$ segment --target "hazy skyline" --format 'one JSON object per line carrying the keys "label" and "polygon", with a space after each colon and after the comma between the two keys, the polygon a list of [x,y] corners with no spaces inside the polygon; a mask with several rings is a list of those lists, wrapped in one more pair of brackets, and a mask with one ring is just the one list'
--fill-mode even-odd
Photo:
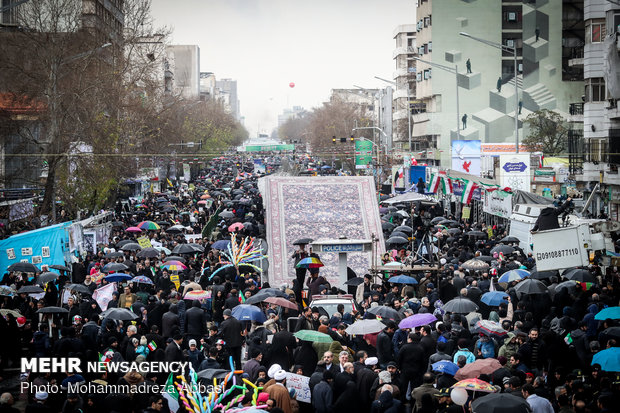
{"label": "hazy skyline", "polygon": [[[173,29],[171,44],[197,44],[200,48],[200,71],[214,73],[217,79],[230,78],[237,81],[241,117],[245,116],[245,125],[253,138],[258,131],[270,134],[277,125],[277,117],[286,107],[299,106],[310,109],[328,100],[332,88],[353,88],[353,84],[368,88],[385,87],[385,83],[373,78],[377,76],[391,79],[396,67],[392,55],[395,48],[394,31],[399,24],[415,24],[415,0],[391,0],[384,2],[365,0],[181,0],[173,2],[165,0],[152,0],[152,12],[156,26],[168,26]],[[288,87],[291,82],[296,83],[294,88]]]}

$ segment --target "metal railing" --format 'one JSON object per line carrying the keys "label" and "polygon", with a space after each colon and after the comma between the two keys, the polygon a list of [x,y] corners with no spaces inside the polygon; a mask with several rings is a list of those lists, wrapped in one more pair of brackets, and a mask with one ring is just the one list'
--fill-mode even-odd
{"label": "metal railing", "polygon": [[573,175],[582,173],[583,169],[584,156],[583,154],[584,150],[583,131],[579,130],[568,130],[568,142],[569,164],[569,173]]}
{"label": "metal railing", "polygon": [[583,102],[579,102],[577,103],[570,103],[569,106],[569,114],[572,115],[582,115],[584,114],[583,109],[584,111],[584,104]]}

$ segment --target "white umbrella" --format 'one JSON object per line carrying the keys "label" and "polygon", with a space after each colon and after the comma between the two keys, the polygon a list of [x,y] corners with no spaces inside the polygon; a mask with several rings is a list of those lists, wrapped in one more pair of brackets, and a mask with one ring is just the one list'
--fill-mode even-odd
{"label": "white umbrella", "polygon": [[346,328],[346,332],[351,335],[362,335],[376,333],[381,331],[385,328],[384,324],[376,319],[366,319],[364,320],[360,320]]}

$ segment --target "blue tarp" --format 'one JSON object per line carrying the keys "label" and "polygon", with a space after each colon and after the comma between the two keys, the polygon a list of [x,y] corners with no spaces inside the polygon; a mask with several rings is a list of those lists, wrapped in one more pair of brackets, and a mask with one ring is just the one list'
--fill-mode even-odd
{"label": "blue tarp", "polygon": [[426,182],[426,166],[412,166],[410,167],[409,178],[409,183],[415,185],[420,177],[423,181]]}
{"label": "blue tarp", "polygon": [[[64,251],[69,249],[69,240],[68,229],[72,222],[63,223],[15,235],[0,241],[0,275],[5,273],[7,269],[11,264],[26,260],[39,268],[43,265],[50,265],[57,264],[64,265],[65,261],[64,256]],[[49,257],[42,256],[47,254],[49,250]],[[14,254],[13,260],[8,258]],[[41,262],[37,262],[40,256]]]}

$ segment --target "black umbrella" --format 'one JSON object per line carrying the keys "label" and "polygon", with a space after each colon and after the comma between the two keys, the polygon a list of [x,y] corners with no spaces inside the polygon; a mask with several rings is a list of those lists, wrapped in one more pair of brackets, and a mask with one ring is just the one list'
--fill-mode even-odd
{"label": "black umbrella", "polygon": [[493,257],[489,256],[482,255],[474,258],[486,262],[491,262],[493,259]]}
{"label": "black umbrella", "polygon": [[406,234],[402,232],[396,230],[391,233],[390,238],[395,237],[401,237],[407,239],[409,236]]}
{"label": "black umbrella", "polygon": [[69,289],[71,291],[75,291],[80,293],[92,295],[92,293],[90,289],[85,285],[81,284],[71,284],[65,288]]}
{"label": "black umbrella", "polygon": [[616,339],[616,340],[620,340],[620,326],[614,326],[616,327],[611,327],[604,330],[603,331],[602,333],[610,337],[612,337]]}
{"label": "black umbrella", "polygon": [[510,246],[501,244],[500,244],[491,249],[491,253],[495,253],[496,251],[499,255],[500,252],[504,254],[505,255],[507,255],[513,252],[514,250],[514,248]]}
{"label": "black umbrella", "polygon": [[456,235],[461,233],[461,230],[458,228],[451,228],[447,230],[448,233],[452,235]]}
{"label": "black umbrella", "polygon": [[394,229],[394,228],[398,226],[390,222],[383,222],[382,225],[382,230],[385,231],[390,231]]}
{"label": "black umbrella", "polygon": [[149,247],[139,251],[136,255],[137,257],[142,258],[154,258],[159,256],[160,255],[160,251],[155,248],[151,247]]}
{"label": "black umbrella", "polygon": [[476,413],[531,413],[532,410],[526,400],[521,397],[508,393],[492,393],[486,395],[483,397],[477,397],[472,404],[472,411]]}
{"label": "black umbrella", "polygon": [[487,236],[487,234],[481,231],[470,231],[465,234],[472,237],[481,238],[486,238]]}
{"label": "black umbrella", "polygon": [[408,244],[409,242],[406,238],[402,237],[390,237],[386,242],[386,246],[389,247],[396,246],[400,246]]}
{"label": "black umbrella", "polygon": [[274,297],[280,297],[288,299],[288,295],[282,291],[276,288],[263,288],[258,293],[251,297],[246,300],[245,304],[256,304],[262,302],[265,298]]}
{"label": "black umbrella", "polygon": [[410,234],[414,231],[413,230],[410,226],[405,225],[401,225],[401,226],[395,228],[394,231],[398,231],[403,232]]}
{"label": "black umbrella", "polygon": [[166,229],[165,232],[172,234],[178,234],[183,232],[183,229],[182,229],[178,227],[174,226]]}
{"label": "black umbrella", "polygon": [[126,225],[123,222],[119,221],[113,221],[112,223],[112,227],[123,227]]}
{"label": "black umbrella", "polygon": [[369,308],[366,312],[382,318],[383,319],[387,319],[395,321],[400,321],[402,317],[396,310],[390,307],[384,306],[373,307]]}
{"label": "black umbrella", "polygon": [[198,251],[188,244],[179,244],[173,248],[172,253],[177,254],[192,254]]}
{"label": "black umbrella", "polygon": [[575,269],[569,270],[562,274],[563,277],[569,280],[583,282],[588,282],[595,283],[596,281],[594,277],[591,272],[585,269],[579,269]]}
{"label": "black umbrella", "polygon": [[115,320],[123,320],[127,321],[136,319],[139,317],[135,313],[125,308],[111,308],[101,313],[100,316],[102,319],[109,318]]}
{"label": "black umbrella", "polygon": [[126,240],[121,240],[116,243],[116,247],[119,248],[120,248],[127,244],[132,243],[136,243],[134,242],[136,241],[132,240],[124,239]]}
{"label": "black umbrella", "polygon": [[309,238],[301,238],[297,240],[292,244],[295,245],[305,245],[309,244],[313,242],[313,239]]}
{"label": "black umbrella", "polygon": [[161,226],[168,226],[173,225],[168,221],[156,221],[157,224]]}
{"label": "black umbrella", "polygon": [[467,314],[473,311],[478,311],[478,306],[474,302],[466,298],[462,297],[458,297],[451,300],[444,304],[443,309],[446,312],[462,314]]}
{"label": "black umbrella", "polygon": [[217,379],[224,379],[230,371],[229,370],[221,369],[206,369],[198,372],[197,375],[198,379],[203,379],[209,382],[210,383],[212,382],[214,378]]}
{"label": "black umbrella", "polygon": [[364,282],[364,278],[362,277],[356,277],[348,280],[344,283],[345,285],[354,286],[358,286]]}
{"label": "black umbrella", "polygon": [[439,216],[437,217],[436,217],[431,220],[431,224],[433,224],[435,225],[446,219],[446,218]]}
{"label": "black umbrella", "polygon": [[116,258],[124,256],[124,253],[119,251],[113,251],[115,252],[110,252],[106,254],[105,253],[105,258]]}
{"label": "black umbrella", "polygon": [[44,307],[37,310],[36,313],[42,313],[46,314],[53,313],[68,313],[69,311],[70,310],[61,307],[51,306],[47,307]]}
{"label": "black umbrella", "polygon": [[138,243],[132,242],[131,243],[127,243],[121,247],[121,250],[126,251],[134,251],[142,249]]}
{"label": "black umbrella", "polygon": [[13,264],[8,267],[7,271],[11,272],[15,272],[34,273],[38,272],[39,270],[36,266],[30,263],[26,262],[18,262]]}
{"label": "black umbrella", "polygon": [[528,279],[521,280],[515,287],[515,292],[522,294],[543,294],[548,291],[547,287],[541,281],[534,279]]}
{"label": "black umbrella", "polygon": [[196,243],[188,243],[187,245],[191,246],[196,252],[204,252],[205,248],[201,245]]}
{"label": "black umbrella", "polygon": [[102,270],[104,273],[115,272],[119,272],[128,269],[127,265],[120,263],[112,262],[105,265]]}
{"label": "black umbrella", "polygon": [[558,271],[532,271],[529,278],[541,280],[544,279],[548,279],[554,276],[559,276],[559,275]]}
{"label": "black umbrella", "polygon": [[165,262],[173,260],[179,261],[185,264],[186,263],[186,259],[180,256],[176,256],[172,255],[164,258],[163,262]]}
{"label": "black umbrella", "polygon": [[55,269],[61,271],[71,271],[70,268],[67,267],[62,265],[52,265],[48,267],[51,269]]}
{"label": "black umbrella", "polygon": [[220,213],[219,212],[219,217],[228,219],[236,217],[235,216],[235,214],[230,211],[225,210]]}
{"label": "black umbrella", "polygon": [[437,224],[448,226],[459,226],[459,224],[457,221],[446,219],[437,222]]}
{"label": "black umbrella", "polygon": [[24,293],[28,294],[32,293],[34,294],[41,293],[44,291],[40,286],[36,285],[25,285],[27,286],[23,286],[17,290],[17,293]]}
{"label": "black umbrella", "polygon": [[48,283],[48,282],[56,280],[60,276],[58,273],[50,272],[44,272],[37,277],[37,283],[42,284]]}
{"label": "black umbrella", "polygon": [[519,243],[520,241],[519,239],[513,236],[506,236],[500,240],[500,242],[509,243]]}

